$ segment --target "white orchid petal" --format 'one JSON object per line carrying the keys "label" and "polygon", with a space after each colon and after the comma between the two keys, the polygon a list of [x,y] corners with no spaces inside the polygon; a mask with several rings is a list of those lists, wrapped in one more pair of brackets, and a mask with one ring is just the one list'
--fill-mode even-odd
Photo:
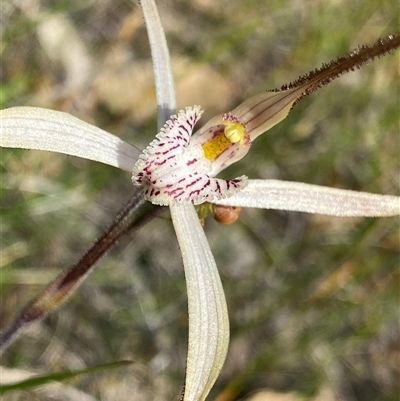
{"label": "white orchid petal", "polygon": [[141,4],[144,15],[145,21],[150,43],[155,79],[156,90],[158,106],[158,127],[161,128],[171,115],[175,113],[176,104],[175,93],[175,88],[173,76],[168,47],[163,29],[155,2],[151,0],[142,0]]}
{"label": "white orchid petal", "polygon": [[141,152],[140,150],[109,133],[74,117],[66,113],[47,109],[30,107],[14,107],[0,111],[0,146],[5,147],[44,150],[68,154],[104,163],[128,171],[132,170]]}
{"label": "white orchid petal", "polygon": [[[218,376],[225,359],[229,343],[229,321],[224,293],[216,265],[205,235],[193,206],[189,205],[175,205],[170,207],[173,222],[181,249],[184,264],[188,297],[189,319],[189,339],[184,396],[184,401],[204,401]],[[156,84],[158,107],[158,127],[162,127],[171,114],[175,113],[175,95],[174,84],[168,49],[163,29],[160,21],[155,2],[151,0],[141,0],[151,47]]]}
{"label": "white orchid petal", "polygon": [[189,322],[189,339],[186,376],[184,401],[201,401],[205,399],[217,378],[225,360],[229,342],[229,322],[225,297],[218,271],[206,237],[200,223],[196,212],[192,205],[179,205],[170,207],[173,223],[181,249],[185,271],[188,294]]}
{"label": "white orchid petal", "polygon": [[369,217],[379,217],[400,215],[400,197],[388,195],[383,195],[326,187],[295,182],[274,180],[249,180],[249,184],[243,191],[233,194],[230,198],[219,200],[214,203],[218,204],[232,206],[250,207],[322,214],[335,216],[350,217],[362,216]]}

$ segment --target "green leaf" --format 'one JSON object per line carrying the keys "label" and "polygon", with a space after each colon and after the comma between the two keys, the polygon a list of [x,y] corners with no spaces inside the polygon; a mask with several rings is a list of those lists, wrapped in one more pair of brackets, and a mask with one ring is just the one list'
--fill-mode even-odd
{"label": "green leaf", "polygon": [[7,392],[15,390],[21,390],[45,384],[51,382],[58,382],[73,378],[82,375],[93,373],[102,370],[112,369],[117,368],[128,365],[133,363],[133,361],[128,361],[122,360],[95,366],[80,370],[74,371],[59,372],[48,375],[33,377],[32,378],[15,383],[3,385],[0,386],[0,396]]}

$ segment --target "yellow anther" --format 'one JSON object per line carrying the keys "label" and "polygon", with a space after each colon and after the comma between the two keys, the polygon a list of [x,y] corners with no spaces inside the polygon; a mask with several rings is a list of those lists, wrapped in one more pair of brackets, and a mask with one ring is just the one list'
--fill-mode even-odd
{"label": "yellow anther", "polygon": [[246,136],[245,127],[242,123],[238,122],[225,122],[224,125],[218,125],[209,130],[213,133],[213,136],[206,142],[202,145],[204,152],[205,157],[209,160],[214,160],[220,155],[234,144],[239,143],[240,147],[244,145]]}
{"label": "yellow anther", "polygon": [[236,143],[241,142],[241,144],[243,144],[245,136],[245,127],[242,123],[238,122],[230,122],[225,126],[224,133],[231,143]]}
{"label": "yellow anther", "polygon": [[220,133],[204,144],[202,146],[205,156],[208,160],[213,160],[217,157],[226,149],[231,145],[231,143],[225,135],[221,131]]}

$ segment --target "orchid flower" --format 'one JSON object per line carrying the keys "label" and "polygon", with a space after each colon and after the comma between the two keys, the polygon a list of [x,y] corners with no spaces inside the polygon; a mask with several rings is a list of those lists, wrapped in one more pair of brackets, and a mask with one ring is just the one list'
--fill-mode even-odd
{"label": "orchid flower", "polygon": [[250,98],[232,110],[218,115],[195,132],[195,127],[203,112],[200,106],[189,107],[176,113],[174,85],[166,41],[155,4],[152,0],[141,0],[151,47],[157,92],[159,133],[143,152],[115,136],[65,113],[41,108],[15,107],[1,111],[1,147],[44,150],[68,154],[107,164],[131,173],[133,184],[138,188],[134,196],[109,231],[118,230],[96,243],[104,244],[99,255],[84,264],[85,268],[78,276],[73,270],[56,278],[46,289],[44,293],[27,306],[3,334],[3,346],[14,339],[21,329],[41,319],[70,295],[102,254],[107,251],[110,235],[114,244],[132,225],[119,227],[135,209],[142,207],[144,199],[158,206],[168,206],[181,250],[187,285],[189,317],[189,338],[185,384],[181,399],[185,401],[200,401],[205,400],[216,380],[224,363],[229,343],[229,322],[225,297],[216,264],[194,205],[214,204],[218,207],[249,207],[295,211],[345,217],[356,216],[394,216],[400,214],[400,197],[359,192],[288,181],[249,179],[244,175],[230,179],[219,178],[218,174],[227,167],[246,156],[257,137],[284,119],[295,105],[305,96],[344,73],[400,46],[400,35],[390,35],[370,46],[364,46],[278,90],[265,91]]}

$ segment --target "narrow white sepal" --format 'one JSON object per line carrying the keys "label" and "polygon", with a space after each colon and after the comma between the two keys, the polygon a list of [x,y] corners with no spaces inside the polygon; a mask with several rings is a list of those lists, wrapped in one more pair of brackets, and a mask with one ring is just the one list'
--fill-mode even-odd
{"label": "narrow white sepal", "polygon": [[356,217],[360,216],[369,217],[380,217],[400,215],[400,197],[388,195],[384,195],[341,189],[327,187],[296,182],[273,180],[249,180],[246,188],[228,198],[215,201],[214,203],[223,205],[272,209],[303,212],[345,217]]}
{"label": "narrow white sepal", "polygon": [[0,146],[5,147],[42,150],[62,153],[80,157],[104,163],[131,172],[139,156],[141,151],[128,143],[109,133],[85,122],[66,113],[42,108],[26,107],[14,107],[0,111]]}
{"label": "narrow white sepal", "polygon": [[158,128],[160,129],[168,119],[170,115],[174,114],[176,106],[175,92],[175,88],[168,46],[155,1],[149,0],[142,0],[141,4],[144,16],[149,39],[154,71],[158,108]]}
{"label": "narrow white sepal", "polygon": [[184,401],[204,401],[218,376],[225,360],[229,342],[229,322],[225,297],[218,271],[206,237],[200,223],[196,212],[192,205],[176,205],[170,207],[173,222],[183,258],[188,294],[189,324],[189,338],[185,387]]}

